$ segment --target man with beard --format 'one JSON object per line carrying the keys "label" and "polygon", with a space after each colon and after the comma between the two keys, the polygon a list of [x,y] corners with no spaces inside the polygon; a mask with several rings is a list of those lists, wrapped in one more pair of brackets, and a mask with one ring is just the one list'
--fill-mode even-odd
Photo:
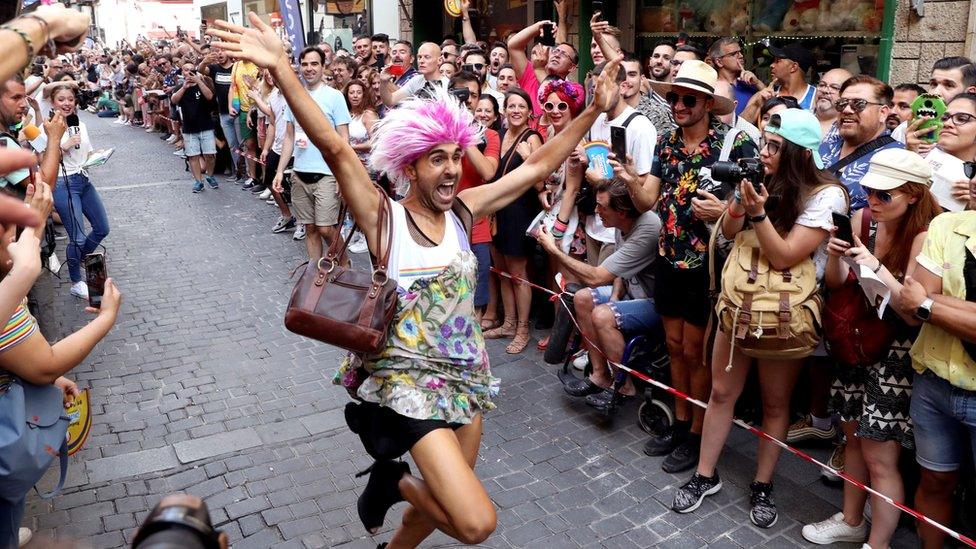
{"label": "man with beard", "polygon": [[372,42],[370,36],[360,36],[355,39],[354,44],[354,52],[356,60],[358,64],[371,64],[375,61],[372,49]]}
{"label": "man with beard", "polygon": [[[281,157],[273,183],[273,190],[279,193],[283,192],[282,180],[288,161],[294,153],[293,176],[291,182],[292,209],[298,224],[305,227],[305,242],[310,263],[314,264],[323,254],[323,245],[327,247],[339,236],[338,226],[340,201],[336,181],[331,168],[325,161],[322,154],[309,139],[305,130],[299,124],[289,108],[285,114],[286,128]],[[307,92],[338,134],[348,141],[348,126],[351,118],[342,93],[322,83],[324,54],[318,47],[311,46],[304,49],[299,58]],[[296,232],[295,238],[300,240],[300,234]]]}
{"label": "man with beard", "polygon": [[[705,331],[710,312],[708,255],[709,225],[717,220],[721,212],[703,209],[700,198],[714,197],[721,200],[731,196],[732,185],[717,184],[701,172],[703,168],[710,168],[719,157],[730,128],[716,117],[734,112],[734,102],[713,92],[718,78],[715,70],[702,61],[688,60],[683,62],[673,83],[653,82],[652,86],[670,102],[677,128],[659,135],[656,149],[659,155],[652,167],[649,186],[655,192],[644,199],[644,203],[655,204],[662,223],[655,286],[668,289],[655,295],[656,310],[662,316],[671,363],[672,384],[675,388],[700,400],[707,400],[711,389],[710,371],[703,355]],[[661,466],[666,472],[677,473],[697,464],[704,414],[701,409],[680,401],[676,406],[676,421],[672,431],[652,438],[645,444],[644,451],[649,456],[668,456]],[[739,132],[733,140],[729,160],[757,157],[757,146],[745,132]]]}
{"label": "man with beard", "polygon": [[647,85],[638,99],[636,109],[643,114],[651,121],[659,136],[675,127],[670,106],[650,85],[651,82],[667,82],[670,77],[671,60],[675,54],[675,47],[668,43],[661,43],[655,47],[648,61],[650,80],[642,82],[642,86]]}
{"label": "man with beard", "polygon": [[425,42],[418,48],[417,63],[418,73],[401,85],[399,89],[395,89],[389,78],[389,74],[385,69],[383,73],[387,77],[382,80],[380,91],[382,102],[388,107],[392,107],[409,97],[416,95],[428,98],[435,96],[436,87],[447,87],[447,81],[438,74],[439,61],[441,57],[441,47],[431,42]]}
{"label": "man with beard", "polygon": [[501,93],[507,93],[512,88],[518,88],[517,74],[515,68],[509,64],[504,64],[500,69],[498,73],[496,85],[496,90]]}
{"label": "man with beard", "polygon": [[544,20],[535,23],[522,30],[509,38],[508,45],[511,63],[519,77],[519,84],[529,95],[532,100],[533,112],[537,115],[542,115],[543,111],[538,95],[541,83],[550,79],[557,79],[566,80],[572,71],[576,69],[579,61],[578,53],[575,47],[566,41],[548,48],[548,59],[543,68],[536,68],[529,60],[526,54],[526,46],[536,37],[542,35],[544,26],[552,26],[555,34],[555,25],[552,21]]}
{"label": "man with beard", "polygon": [[489,55],[489,73],[487,79],[492,88],[497,89],[497,79],[502,67],[508,63],[509,59],[508,49],[503,42],[495,42],[492,46]]}
{"label": "man with beard", "polygon": [[479,95],[489,95],[493,97],[499,105],[504,105],[504,94],[497,91],[487,84],[486,78],[488,73],[488,65],[486,57],[483,51],[479,49],[465,51],[463,58],[462,65],[460,66],[461,70],[473,73],[479,78],[481,91]]}
{"label": "man with beard", "polygon": [[212,79],[214,85],[222,134],[230,151],[233,164],[228,180],[232,181],[238,179],[237,168],[239,161],[238,149],[240,145],[235,117],[230,114],[229,94],[232,81],[233,62],[223,50],[216,49],[204,57],[198,68],[199,73]]}
{"label": "man with beard", "polygon": [[825,141],[838,131],[836,123],[839,114],[833,105],[839,97],[839,92],[843,83],[852,76],[850,72],[842,68],[836,68],[828,71],[822,75],[818,84],[814,109],[814,113],[821,125],[821,132]]}
{"label": "man with beard", "polygon": [[833,172],[849,191],[852,212],[867,206],[866,194],[859,182],[869,167],[870,160],[877,151],[892,148],[903,148],[903,145],[889,136],[885,125],[893,95],[891,87],[877,79],[866,75],[857,75],[846,80],[841,86],[839,99],[834,103],[838,114],[837,126],[839,131],[823,142],[819,150],[827,170]]}
{"label": "man with beard", "polygon": [[927,92],[921,86],[911,83],[903,83],[894,87],[893,104],[891,111],[887,118],[886,123],[887,128],[893,131],[903,123],[907,124],[912,119],[912,113],[911,104],[918,96]]}
{"label": "man with beard", "polygon": [[[29,108],[23,78],[17,75],[0,84],[0,145],[5,148],[15,149],[20,147],[19,135],[24,118]],[[22,169],[0,175],[0,190],[22,199],[26,196],[27,185],[31,183],[29,169]],[[53,187],[57,180],[61,152],[60,147],[47,147],[42,160],[40,170],[40,177]],[[58,144],[67,128],[62,115],[56,113],[52,119],[44,122],[43,128],[48,140]]]}
{"label": "man with beard", "polygon": [[736,37],[725,37],[714,42],[708,51],[708,62],[718,71],[719,79],[729,83],[732,87],[735,94],[734,98],[737,103],[736,114],[739,115],[745,108],[752,96],[759,91],[765,88],[765,84],[750,71],[744,69],[744,63],[745,59],[742,45]]}

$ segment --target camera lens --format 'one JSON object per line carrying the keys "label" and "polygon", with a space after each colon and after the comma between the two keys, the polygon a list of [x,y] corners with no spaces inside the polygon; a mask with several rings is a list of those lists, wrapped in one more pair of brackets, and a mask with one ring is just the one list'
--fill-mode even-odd
{"label": "camera lens", "polygon": [[726,182],[739,182],[743,177],[743,171],[737,163],[729,161],[715,161],[711,167],[711,175],[714,180]]}

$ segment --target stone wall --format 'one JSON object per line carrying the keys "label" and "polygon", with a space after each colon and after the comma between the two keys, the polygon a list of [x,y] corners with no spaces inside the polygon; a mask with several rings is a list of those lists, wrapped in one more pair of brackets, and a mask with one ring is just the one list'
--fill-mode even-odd
{"label": "stone wall", "polygon": [[895,84],[914,82],[927,84],[933,62],[943,57],[961,55],[973,57],[972,32],[976,17],[973,1],[965,0],[925,0],[923,17],[918,17],[911,8],[909,0],[899,0],[896,14],[891,68],[889,82]]}
{"label": "stone wall", "polygon": [[[401,39],[413,41],[413,25],[412,21],[414,0],[396,0],[394,3],[394,7],[398,10],[400,25],[400,35]],[[404,9],[405,11],[408,16],[405,16]],[[401,9],[401,3],[403,7]]]}

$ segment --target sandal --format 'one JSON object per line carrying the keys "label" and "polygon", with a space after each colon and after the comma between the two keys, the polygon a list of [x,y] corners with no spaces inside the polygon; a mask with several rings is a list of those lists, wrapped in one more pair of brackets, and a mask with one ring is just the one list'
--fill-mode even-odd
{"label": "sandal", "polygon": [[493,339],[510,338],[516,336],[516,322],[513,320],[505,319],[502,325],[483,332],[483,337],[486,339]]}
{"label": "sandal", "polygon": [[547,336],[541,340],[537,343],[537,348],[542,351],[545,351],[547,348],[550,340],[550,336]]}
{"label": "sandal", "polygon": [[526,348],[530,340],[530,336],[528,326],[528,322],[517,322],[517,332],[511,343],[506,347],[505,351],[509,354],[519,354]]}
{"label": "sandal", "polygon": [[482,331],[487,331],[499,327],[502,323],[495,317],[489,317],[485,316],[481,318],[480,324]]}

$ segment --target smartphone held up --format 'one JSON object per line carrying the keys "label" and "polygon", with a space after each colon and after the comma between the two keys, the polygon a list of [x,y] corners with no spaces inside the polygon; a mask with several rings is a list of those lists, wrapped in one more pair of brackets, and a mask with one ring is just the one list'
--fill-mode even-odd
{"label": "smartphone held up", "polygon": [[89,306],[100,310],[105,288],[105,284],[107,277],[107,270],[104,253],[92,253],[84,257],[84,265],[86,272],[86,282],[88,287],[89,299]]}

